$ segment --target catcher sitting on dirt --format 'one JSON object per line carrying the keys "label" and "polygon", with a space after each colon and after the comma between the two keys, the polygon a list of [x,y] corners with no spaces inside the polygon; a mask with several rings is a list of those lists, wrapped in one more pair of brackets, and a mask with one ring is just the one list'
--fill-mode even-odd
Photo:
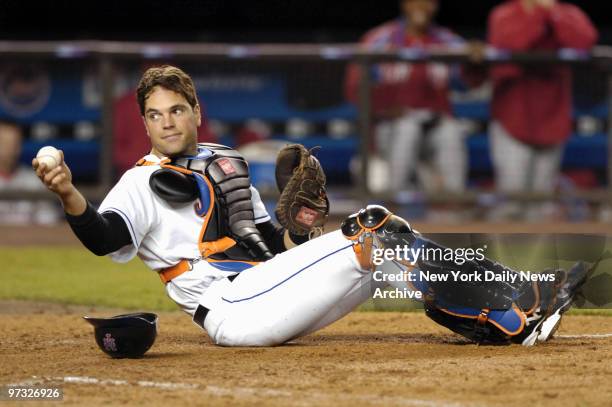
{"label": "catcher sitting on dirt", "polygon": [[[276,212],[280,226],[272,220],[250,180],[248,163],[235,150],[221,145],[197,143],[197,129],[201,124],[201,113],[192,79],[178,67],[164,66],[147,69],[137,87],[137,100],[152,147],[150,152],[124,174],[96,210],[73,185],[70,171],[62,156],[60,165],[51,170],[34,158],[33,167],[42,182],[59,197],[73,232],[89,250],[98,255],[109,255],[116,262],[126,262],[137,255],[149,268],[159,274],[168,295],[206,331],[214,343],[226,346],[267,346],[278,345],[320,329],[342,317],[369,298],[376,288],[388,284],[373,280],[372,249],[399,245],[436,245],[414,232],[406,221],[380,206],[369,206],[350,216],[343,222],[341,230],[321,234],[330,206],[325,191],[325,175],[317,159],[301,145],[289,145],[279,152],[275,177],[281,193]],[[530,345],[549,338],[585,276],[578,266],[567,278],[551,283],[507,285],[472,291],[485,300],[464,304],[464,298],[452,290],[432,286],[416,288],[424,292],[427,315],[441,324],[477,342],[518,342]],[[460,266],[446,262],[418,265],[443,270]],[[468,265],[503,271],[503,267],[487,261]],[[406,265],[390,262],[388,266],[403,269]],[[498,291],[505,300],[498,301]]]}

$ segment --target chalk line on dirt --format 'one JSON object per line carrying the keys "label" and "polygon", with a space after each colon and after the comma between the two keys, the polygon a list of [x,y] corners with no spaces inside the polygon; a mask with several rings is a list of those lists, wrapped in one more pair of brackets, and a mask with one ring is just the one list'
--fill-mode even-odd
{"label": "chalk line on dirt", "polygon": [[569,335],[555,335],[554,338],[557,339],[599,339],[610,338],[612,337],[612,333],[608,333],[604,334],[591,334]]}
{"label": "chalk line on dirt", "polygon": [[[18,383],[7,384],[10,386],[31,386],[52,383],[58,383],[101,386],[126,386],[156,388],[170,390],[200,390],[215,396],[251,397],[256,396],[279,397],[295,397],[294,392],[284,390],[243,387],[224,387],[212,385],[202,385],[195,383],[140,381],[132,381],[117,379],[99,379],[94,377],[84,376],[42,377],[33,376],[32,378]],[[358,401],[369,404],[398,405],[410,407],[477,407],[473,404],[465,404],[454,402],[439,401],[407,398],[399,396],[359,394],[333,394],[325,392],[317,392],[309,396],[308,404],[315,400],[323,402],[341,399],[345,401]]]}

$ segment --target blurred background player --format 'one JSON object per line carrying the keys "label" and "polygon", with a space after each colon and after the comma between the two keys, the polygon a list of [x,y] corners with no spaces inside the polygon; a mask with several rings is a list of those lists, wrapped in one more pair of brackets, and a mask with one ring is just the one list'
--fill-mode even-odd
{"label": "blurred background player", "polygon": [[[44,191],[45,189],[29,166],[21,165],[19,161],[21,155],[23,139],[23,133],[21,128],[18,124],[7,121],[0,121],[0,190],[11,191]],[[0,224],[22,224],[26,225],[31,223],[42,224],[55,223],[59,217],[58,211],[52,203],[44,201],[14,200],[0,200]]]}
{"label": "blurred background player", "polygon": [[[414,187],[411,182],[420,158],[433,158],[437,175],[433,183],[437,188],[456,192],[464,189],[467,175],[467,155],[463,131],[452,115],[449,93],[450,79],[456,70],[446,65],[437,63],[410,64],[399,62],[390,62],[377,65],[370,73],[374,82],[372,92],[372,113],[377,123],[375,136],[380,152],[388,159],[389,171],[389,190],[393,191]],[[433,24],[438,8],[438,0],[400,0],[401,17],[368,31],[361,41],[365,48],[385,50],[406,47],[426,49],[431,46],[446,46],[453,47],[465,45],[464,40],[447,29]],[[356,100],[360,74],[358,66],[349,66],[345,87],[347,98],[352,101]],[[477,84],[481,78],[475,72],[464,77],[468,83]],[[475,42],[473,48],[475,57],[480,47]]]}
{"label": "blurred background player", "polygon": [[[490,70],[493,83],[492,120],[490,131],[492,160],[494,164],[497,188],[504,192],[534,191],[539,192],[552,192],[557,182],[564,145],[572,132],[572,69],[565,65],[538,65],[529,66],[497,65]],[[511,0],[493,9],[489,17],[488,38],[491,46],[513,51],[556,50],[563,48],[574,48],[587,50],[593,46],[597,39],[597,31],[587,16],[578,7],[553,0]],[[518,203],[512,203],[501,206],[494,217],[515,217],[526,213]],[[532,217],[539,217],[543,212],[534,208],[526,212]]]}
{"label": "blurred background player", "polygon": [[20,126],[15,123],[6,121],[0,121],[0,188],[5,189],[17,188],[18,186],[25,189],[34,190],[40,190],[40,183],[37,178],[32,172],[30,168],[20,165],[19,160],[22,148],[23,136]]}

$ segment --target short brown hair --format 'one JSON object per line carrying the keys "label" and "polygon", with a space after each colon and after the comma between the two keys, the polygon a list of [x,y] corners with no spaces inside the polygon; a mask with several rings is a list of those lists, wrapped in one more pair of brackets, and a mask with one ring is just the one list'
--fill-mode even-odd
{"label": "short brown hair", "polygon": [[166,89],[179,93],[185,98],[193,109],[198,103],[194,84],[192,79],[189,75],[179,68],[168,65],[163,66],[150,68],[145,71],[139,83],[136,91],[137,99],[141,114],[144,116],[145,104],[146,99],[156,86],[160,86]]}

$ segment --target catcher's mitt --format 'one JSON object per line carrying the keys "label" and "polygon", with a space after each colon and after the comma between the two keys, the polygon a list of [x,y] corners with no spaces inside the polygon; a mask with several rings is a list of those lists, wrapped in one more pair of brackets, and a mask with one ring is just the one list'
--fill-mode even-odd
{"label": "catcher's mitt", "polygon": [[318,160],[303,146],[299,144],[292,144],[284,147],[277,156],[275,175],[278,189],[281,193],[275,212],[280,224],[295,235],[307,235],[314,227],[322,227],[326,222],[329,211],[329,202],[325,190],[326,176]]}

